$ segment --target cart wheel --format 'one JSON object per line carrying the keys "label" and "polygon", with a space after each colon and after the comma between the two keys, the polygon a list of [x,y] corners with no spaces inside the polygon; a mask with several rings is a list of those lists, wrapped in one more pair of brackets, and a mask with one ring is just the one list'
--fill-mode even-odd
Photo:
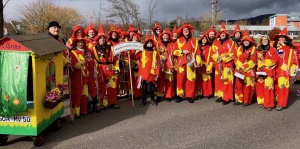
{"label": "cart wheel", "polygon": [[59,118],[57,120],[53,122],[51,128],[52,126],[52,130],[57,131],[61,129],[62,125],[62,120],[63,119]]}
{"label": "cart wheel", "polygon": [[6,144],[8,140],[8,135],[0,135],[0,146],[2,146],[6,145]]}
{"label": "cart wheel", "polygon": [[33,137],[33,143],[35,147],[38,147],[44,144],[44,134],[42,131],[42,133],[37,136],[38,137]]}

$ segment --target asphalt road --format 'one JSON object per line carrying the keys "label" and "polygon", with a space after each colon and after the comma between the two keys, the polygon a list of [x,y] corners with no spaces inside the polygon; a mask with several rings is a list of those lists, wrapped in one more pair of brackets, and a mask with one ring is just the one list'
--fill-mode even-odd
{"label": "asphalt road", "polygon": [[[179,103],[162,101],[158,106],[153,106],[148,102],[146,107],[139,107],[140,101],[136,101],[134,109],[130,100],[120,101],[121,109],[117,110],[111,109],[79,118],[72,123],[68,119],[68,107],[65,113],[67,119],[61,130],[54,132],[47,132],[45,138],[45,143],[41,148],[55,148],[59,149],[70,148],[78,149],[76,148],[90,149],[94,148],[113,149],[168,149],[180,149],[184,148],[197,149],[219,148],[232,149],[253,149],[257,148],[268,149],[280,149],[284,148],[289,149],[298,149],[300,145],[300,97],[296,96],[296,89],[300,89],[300,85],[292,85],[290,96],[289,107],[280,112],[275,110],[269,111],[259,108],[257,104],[253,104],[247,107],[235,106],[231,103],[227,105],[218,104],[212,99],[207,101],[203,100],[197,100],[193,105],[186,101]],[[15,136],[9,136],[8,145],[0,147],[1,149],[12,148],[34,148],[31,137]]]}

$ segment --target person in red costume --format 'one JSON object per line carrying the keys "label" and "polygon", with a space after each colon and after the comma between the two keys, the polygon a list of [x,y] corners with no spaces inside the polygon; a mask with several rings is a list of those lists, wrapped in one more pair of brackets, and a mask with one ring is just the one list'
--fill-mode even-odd
{"label": "person in red costume", "polygon": [[142,52],[138,52],[137,54],[137,58],[139,59],[138,81],[138,88],[142,88],[143,92],[141,105],[142,107],[146,105],[147,92],[148,84],[150,88],[151,103],[152,105],[156,104],[156,102],[154,96],[154,92],[155,88],[154,81],[156,81],[159,75],[160,65],[160,59],[159,55],[154,46],[154,42],[152,38],[151,38],[149,34],[147,34],[146,37],[144,44],[144,49]]}
{"label": "person in red costume", "polygon": [[94,37],[97,36],[98,32],[97,31],[94,27],[93,23],[91,21],[90,24],[84,31],[85,34],[87,39],[92,45],[93,46],[95,46],[97,42],[97,41],[94,40]]}
{"label": "person in red costume", "polygon": [[198,88],[203,90],[202,91],[203,95],[206,100],[210,100],[209,99],[212,94],[212,76],[213,66],[213,62],[211,58],[211,43],[209,42],[209,38],[206,32],[205,31],[201,37],[200,35],[199,43],[200,51],[201,53],[202,65],[197,73],[197,80],[199,75],[199,77],[199,84]]}
{"label": "person in red costume", "polygon": [[236,50],[236,44],[229,38],[229,34],[226,30],[224,22],[223,22],[221,26],[221,29],[217,36],[218,39],[213,42],[212,49],[212,56],[211,56],[214,62],[215,72],[215,94],[220,97],[215,101],[218,102],[223,102],[223,105],[225,105],[232,101],[234,97],[233,92],[234,69],[234,61]]}
{"label": "person in red costume", "polygon": [[202,66],[201,61],[200,52],[197,39],[196,39],[192,37],[193,29],[192,25],[190,24],[184,24],[181,28],[180,26],[179,34],[180,38],[177,39],[173,53],[177,60],[178,69],[177,72],[177,95],[180,97],[175,101],[178,103],[183,101],[184,97],[187,98],[188,102],[190,103],[194,103],[195,94],[196,78],[196,67]]}
{"label": "person in red costume", "polygon": [[85,53],[87,49],[86,50],[85,44],[87,41],[83,38],[77,37],[79,38],[73,38],[71,39],[73,44],[71,44],[70,60],[71,66],[70,78],[71,82],[71,94],[72,108],[73,112],[75,115],[75,117],[79,117],[82,115],[86,115],[87,113],[88,101],[88,72],[86,66]]}
{"label": "person in red costume", "polygon": [[296,76],[296,74],[298,63],[295,51],[293,50],[292,39],[288,36],[288,32],[286,26],[281,32],[280,34],[275,35],[274,40],[275,41],[273,47],[278,50],[277,51],[279,58],[278,64],[275,71],[276,72],[275,77],[276,75],[275,88],[275,94],[277,102],[276,109],[277,111],[281,111],[282,109],[287,107],[289,94],[290,82],[291,78]]}
{"label": "person in red costume", "polygon": [[231,39],[236,43],[238,47],[241,45],[241,40],[243,36],[243,34],[241,30],[240,31],[240,26],[237,24],[234,30],[231,35]]}
{"label": "person in red costume", "polygon": [[[99,98],[99,102],[101,109],[102,110],[106,110],[106,108],[103,104],[103,101],[105,97],[107,97],[106,79],[106,76],[109,76],[107,71],[106,69],[109,64],[108,60],[106,57],[113,55],[112,51],[109,49],[108,49],[106,36],[104,28],[103,24],[102,26],[101,24],[99,28],[98,35],[93,39],[98,43],[91,49],[92,58],[97,61],[98,67],[97,66],[98,74],[98,80]],[[115,72],[110,72],[112,76],[112,74]]]}
{"label": "person in red costume", "polygon": [[152,38],[154,42],[154,45],[157,50],[159,49],[158,44],[158,43],[160,39],[159,38],[160,33],[161,34],[163,30],[160,24],[159,23],[155,23],[153,27],[152,28],[153,34]]}
{"label": "person in red costume", "polygon": [[252,101],[254,91],[255,77],[256,72],[257,56],[257,51],[255,43],[251,37],[250,38],[249,33],[247,29],[242,39],[241,40],[241,44],[238,48],[236,54],[235,66],[236,66],[235,72],[237,77],[235,77],[235,90],[234,88],[235,94],[235,100],[234,105],[238,105],[243,104],[243,106],[248,106]]}
{"label": "person in red costume", "polygon": [[178,38],[178,30],[176,26],[175,25],[172,31],[172,35],[171,38],[172,36],[171,40],[172,42],[176,42],[176,41]]}
{"label": "person in red costume", "polygon": [[173,58],[174,44],[171,40],[172,34],[168,29],[166,29],[159,35],[159,39],[161,39],[158,43],[159,48],[161,54],[160,57],[161,62],[160,60],[161,67],[158,80],[157,81],[157,103],[160,99],[165,98],[167,102],[170,102],[174,96],[174,86],[173,67]]}
{"label": "person in red costume", "polygon": [[265,107],[269,112],[271,109],[274,105],[274,88],[275,72],[275,68],[278,62],[278,55],[276,49],[270,46],[270,40],[269,36],[265,35],[260,40],[260,44],[257,49],[258,49],[257,71],[256,80],[256,89],[257,101],[258,105],[262,108]]}
{"label": "person in red costume", "polygon": [[96,112],[100,112],[100,110],[97,106],[98,102],[99,91],[98,82],[98,65],[96,60],[92,58],[92,54],[90,53],[93,51],[87,50],[85,53],[86,63],[87,69],[89,73],[88,78],[88,87],[89,99],[90,97],[88,104],[88,113]]}
{"label": "person in red costume", "polygon": [[107,45],[105,45],[106,53],[102,58],[105,60],[101,60],[105,62],[103,65],[104,69],[105,68],[103,72],[106,79],[107,85],[107,92],[110,94],[107,94],[108,99],[108,103],[110,107],[115,109],[119,109],[120,107],[118,104],[117,96],[119,92],[119,86],[118,79],[120,70],[119,65],[119,55],[113,55],[113,46],[118,45],[116,44],[120,43],[119,39],[121,38],[121,32],[113,25],[111,25],[110,30],[107,35],[108,41]]}

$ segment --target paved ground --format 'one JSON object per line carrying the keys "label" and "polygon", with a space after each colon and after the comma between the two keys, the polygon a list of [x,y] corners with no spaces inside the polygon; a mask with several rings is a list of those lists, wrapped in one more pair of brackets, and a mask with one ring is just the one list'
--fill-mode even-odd
{"label": "paved ground", "polygon": [[[55,148],[59,149],[66,148],[79,148],[128,149],[136,148],[140,149],[183,148],[199,149],[210,148],[224,148],[233,149],[250,148],[295,149],[299,148],[300,144],[300,97],[296,97],[296,87],[300,90],[300,86],[293,85],[288,108],[280,112],[274,110],[270,111],[260,108],[255,104],[245,107],[231,105],[224,105],[217,103],[212,99],[208,101],[202,100],[198,100],[194,104],[190,104],[186,101],[178,104],[173,101],[170,103],[163,101],[157,106],[153,106],[148,103],[146,107],[139,107],[140,101],[136,101],[136,107],[133,108],[130,100],[120,101],[121,109],[117,110],[109,109],[96,114],[91,114],[76,120],[72,123],[69,122],[68,117],[61,130],[56,132],[50,132],[46,134],[45,143],[41,148]],[[33,146],[31,138],[18,136],[10,136],[8,145],[0,148],[32,148]]]}

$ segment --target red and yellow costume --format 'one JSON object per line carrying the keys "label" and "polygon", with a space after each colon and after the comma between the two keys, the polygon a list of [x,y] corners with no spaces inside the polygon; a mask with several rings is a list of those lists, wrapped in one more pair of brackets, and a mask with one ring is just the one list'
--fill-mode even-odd
{"label": "red and yellow costume", "polygon": [[[73,46],[73,48],[70,53],[71,73],[70,71],[71,89],[71,97],[73,112],[78,116],[82,115],[87,114],[88,100],[88,74],[85,62],[84,51],[87,49],[79,49],[75,46]],[[74,45],[80,40],[86,41],[82,38],[72,38],[73,44]]]}
{"label": "red and yellow costume", "polygon": [[[169,41],[165,43],[162,41],[160,41],[157,46],[161,48],[159,49],[160,53],[163,53],[160,56],[160,60],[161,66],[160,73],[159,77],[157,81],[158,86],[157,89],[157,96],[160,97],[169,98],[169,99],[173,98],[174,94],[174,87],[173,68],[173,59],[174,43],[170,41]],[[159,38],[162,39],[162,37],[165,33],[166,34],[169,36],[169,40],[171,40],[172,34],[168,29],[166,29],[160,34]]]}
{"label": "red and yellow costume", "polygon": [[[240,74],[244,76],[244,78],[235,77],[235,91],[234,89],[235,95],[235,102],[242,103],[246,106],[250,104],[251,104],[254,91],[255,78],[256,70],[257,54],[257,50],[255,46],[255,43],[249,35],[249,33],[247,29],[242,39],[241,40],[241,46],[238,47],[236,54],[236,59],[235,64],[236,68],[235,72]],[[248,47],[242,46],[244,45],[243,41],[249,41],[250,43]]]}
{"label": "red and yellow costume", "polygon": [[265,46],[261,45],[258,47],[257,68],[257,72],[264,72],[267,74],[265,75],[257,75],[256,82],[256,87],[257,103],[260,105],[264,105],[264,107],[269,108],[273,107],[274,105],[274,90],[275,70],[275,66],[277,65],[278,61],[278,55],[276,49],[267,45]]}
{"label": "red and yellow costume", "polygon": [[[201,65],[201,60],[200,53],[197,53],[198,49],[199,48],[197,39],[191,37],[192,31],[193,31],[193,27],[189,24],[184,24],[180,29],[179,34],[181,37],[176,41],[174,50],[173,55],[176,57],[177,61],[178,70],[177,71],[177,95],[181,97],[193,98],[195,97],[196,75],[196,68],[195,66]],[[186,29],[186,27],[189,31],[190,37],[186,38],[186,37],[182,35],[183,31],[183,29]],[[183,53],[184,49],[185,50],[189,51],[189,53]]]}
{"label": "red and yellow costume", "polygon": [[[279,55],[279,59],[278,64],[275,71],[276,73],[275,90],[275,94],[277,101],[277,106],[283,107],[287,107],[289,91],[290,83],[290,76],[295,76],[298,64],[296,54],[294,50],[290,47],[283,43],[278,43],[277,46],[277,51]],[[279,36],[283,36],[288,40],[292,41],[292,39],[287,35],[287,31],[286,26],[281,32],[281,33],[275,36],[275,44]]]}
{"label": "red and yellow costume", "polygon": [[[93,23],[92,25],[92,21],[89,26],[84,30],[85,36],[86,34],[86,39],[88,40],[91,45],[88,45],[93,47],[94,46],[98,43],[96,42],[98,41],[94,40],[94,37],[89,37],[88,32],[91,30],[93,30],[95,35],[95,37],[98,33],[96,29],[95,30]],[[92,47],[90,47],[88,47],[90,48]]]}
{"label": "red and yellow costume", "polygon": [[[201,80],[199,82],[200,87],[197,88],[202,89],[202,95],[207,98],[208,97],[211,95],[212,95],[212,76],[213,66],[213,62],[211,58],[211,46],[209,43],[208,35],[205,32],[200,38],[199,40],[200,44],[200,48],[202,63],[203,64],[200,68],[199,73],[197,71],[197,81],[198,79],[198,75]],[[207,39],[207,43],[205,45],[201,44],[201,42],[203,38],[205,38]]]}
{"label": "red and yellow costume", "polygon": [[218,38],[218,39],[213,42],[212,49],[212,56],[211,56],[214,62],[215,72],[215,92],[216,96],[220,97],[224,100],[222,101],[228,102],[229,100],[233,100],[233,89],[234,69],[234,56],[236,52],[236,45],[230,38],[229,40],[229,35],[225,28],[224,21],[222,24],[221,30],[217,36],[218,37],[220,36],[223,31],[226,35],[227,36],[223,39]]}

